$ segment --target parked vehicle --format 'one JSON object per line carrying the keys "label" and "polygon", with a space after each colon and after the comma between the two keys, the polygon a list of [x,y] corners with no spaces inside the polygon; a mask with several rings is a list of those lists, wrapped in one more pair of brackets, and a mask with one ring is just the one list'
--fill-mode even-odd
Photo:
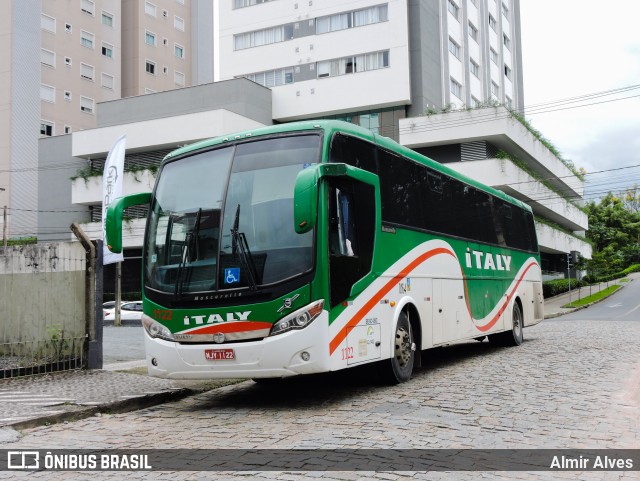
{"label": "parked vehicle", "polygon": [[[121,320],[126,320],[141,321],[142,315],[142,301],[133,301],[129,302],[121,302]],[[115,301],[111,301],[103,304],[104,310],[104,321],[115,321]],[[105,307],[110,304],[109,308]]]}

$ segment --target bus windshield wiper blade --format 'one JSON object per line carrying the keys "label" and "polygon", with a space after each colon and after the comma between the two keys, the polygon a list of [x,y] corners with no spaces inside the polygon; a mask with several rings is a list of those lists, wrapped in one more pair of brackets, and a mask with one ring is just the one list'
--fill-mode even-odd
{"label": "bus windshield wiper blade", "polygon": [[[185,242],[182,248],[180,265],[179,263],[176,278],[176,283],[174,293],[176,295],[181,295],[185,282],[189,285],[192,271],[191,263],[194,261],[191,258],[195,250],[197,255],[197,249],[191,245],[196,242],[199,234],[200,226],[200,221],[202,213],[202,208],[199,208],[195,217],[194,226],[185,236]],[[189,262],[189,269],[185,280],[184,272],[186,267],[187,258]]]}
{"label": "bus windshield wiper blade", "polygon": [[254,260],[244,233],[239,232],[240,203],[237,205],[233,227],[231,230],[232,242],[232,253],[234,257],[239,256],[242,263],[246,268],[249,285],[251,290],[257,290],[257,281],[256,268]]}

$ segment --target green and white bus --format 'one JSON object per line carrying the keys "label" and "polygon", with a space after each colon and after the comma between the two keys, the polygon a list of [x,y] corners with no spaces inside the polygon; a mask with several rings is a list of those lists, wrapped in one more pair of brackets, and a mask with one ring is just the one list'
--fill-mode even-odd
{"label": "green and white bus", "polygon": [[376,362],[390,382],[408,381],[422,350],[459,341],[486,338],[501,344],[520,345],[524,327],[539,323],[544,316],[539,255],[531,208],[512,197],[474,181],[395,142],[348,123],[337,121],[306,121],[268,127],[200,142],[174,151],[163,160],[153,192],[122,197],[111,203],[107,216],[107,243],[114,253],[122,250],[122,215],[126,206],[150,204],[143,250],[143,322],[149,375],[174,379],[235,378],[274,378],[339,370]]}

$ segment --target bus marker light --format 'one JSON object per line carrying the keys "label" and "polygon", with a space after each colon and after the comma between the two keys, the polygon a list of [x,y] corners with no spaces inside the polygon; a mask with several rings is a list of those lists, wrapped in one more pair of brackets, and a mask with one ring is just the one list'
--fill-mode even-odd
{"label": "bus marker light", "polygon": [[309,361],[310,359],[310,354],[307,352],[305,351],[301,353],[301,359],[304,361]]}
{"label": "bus marker light", "polygon": [[391,301],[390,304],[391,307],[394,307],[396,303],[394,302],[396,301]]}
{"label": "bus marker light", "polygon": [[305,220],[303,221],[299,224],[300,229],[301,228],[302,228],[306,226],[307,225],[307,221]]}

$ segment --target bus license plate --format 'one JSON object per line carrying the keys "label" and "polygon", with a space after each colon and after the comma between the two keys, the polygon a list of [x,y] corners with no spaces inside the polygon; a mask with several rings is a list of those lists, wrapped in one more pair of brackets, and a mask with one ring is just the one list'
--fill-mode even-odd
{"label": "bus license plate", "polygon": [[206,360],[216,361],[217,360],[235,360],[235,354],[233,349],[205,349],[205,356]]}

